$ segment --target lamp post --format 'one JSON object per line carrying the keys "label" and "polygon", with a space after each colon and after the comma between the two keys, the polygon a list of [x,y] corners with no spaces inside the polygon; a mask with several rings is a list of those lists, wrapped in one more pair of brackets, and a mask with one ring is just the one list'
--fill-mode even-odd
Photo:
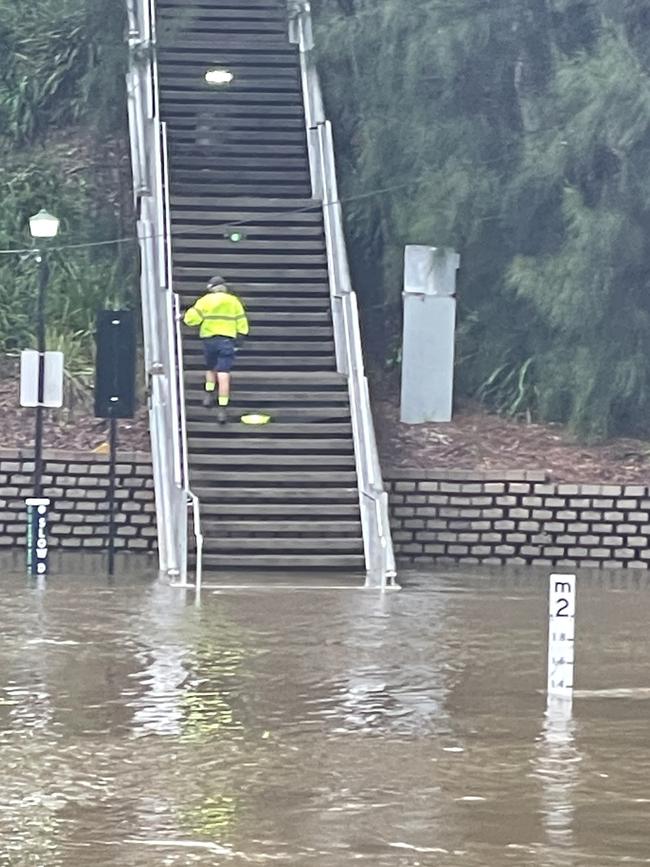
{"label": "lamp post", "polygon": [[42,498],[42,489],[43,463],[42,459],[44,379],[45,365],[45,303],[49,272],[48,262],[45,253],[44,245],[48,240],[56,237],[58,233],[60,222],[58,218],[41,209],[39,213],[31,217],[29,221],[31,234],[37,244],[36,257],[39,264],[39,272],[37,306],[37,349],[39,356],[38,389],[38,403],[36,407],[35,444],[34,497]]}
{"label": "lamp post", "polygon": [[38,375],[34,451],[34,496],[27,499],[27,566],[29,576],[47,577],[48,567],[48,552],[47,529],[49,500],[43,498],[43,463],[42,456],[43,434],[43,414],[45,394],[45,299],[49,273],[48,264],[44,247],[48,240],[57,236],[59,228],[59,219],[43,210],[29,219],[31,234],[35,242],[35,257],[39,264],[37,307],[37,337]]}

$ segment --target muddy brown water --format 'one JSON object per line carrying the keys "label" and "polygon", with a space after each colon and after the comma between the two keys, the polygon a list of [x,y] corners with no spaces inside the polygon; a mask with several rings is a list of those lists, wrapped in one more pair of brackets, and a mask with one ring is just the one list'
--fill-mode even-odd
{"label": "muddy brown water", "polygon": [[11,867],[161,867],[165,865],[268,864],[322,867],[434,865],[479,867],[650,864],[650,583],[641,573],[579,580],[576,697],[572,721],[547,721],[544,713],[546,586],[537,576],[408,573],[402,593],[384,596],[355,591],[205,593],[199,608],[190,596],[151,581],[131,578],[110,586],[100,577],[53,578],[45,588],[17,576],[4,575],[0,641],[0,865]]}

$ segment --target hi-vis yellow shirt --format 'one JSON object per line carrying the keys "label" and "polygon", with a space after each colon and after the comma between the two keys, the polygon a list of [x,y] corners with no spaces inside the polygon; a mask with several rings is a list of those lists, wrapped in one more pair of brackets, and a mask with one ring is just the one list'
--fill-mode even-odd
{"label": "hi-vis yellow shirt", "polygon": [[200,326],[199,337],[204,338],[216,336],[222,336],[236,338],[238,334],[247,335],[249,331],[249,326],[245,310],[240,300],[233,294],[221,291],[213,291],[204,295],[185,313],[184,321],[187,326]]}

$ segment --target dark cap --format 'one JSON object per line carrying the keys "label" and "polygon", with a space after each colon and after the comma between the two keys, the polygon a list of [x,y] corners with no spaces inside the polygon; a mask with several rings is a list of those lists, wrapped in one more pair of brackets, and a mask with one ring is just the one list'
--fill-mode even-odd
{"label": "dark cap", "polygon": [[223,277],[219,275],[215,275],[208,281],[207,286],[208,289],[211,289],[217,286],[227,286],[226,282]]}

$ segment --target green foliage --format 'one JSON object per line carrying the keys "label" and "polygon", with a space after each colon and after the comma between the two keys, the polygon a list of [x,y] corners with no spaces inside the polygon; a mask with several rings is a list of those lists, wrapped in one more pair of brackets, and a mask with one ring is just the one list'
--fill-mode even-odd
{"label": "green foliage", "polygon": [[499,0],[412,0],[407,6],[399,0],[316,0],[317,34],[326,99],[335,123],[344,197],[401,184],[391,193],[360,199],[347,209],[355,278],[369,325],[376,321],[369,311],[383,311],[382,327],[375,330],[378,355],[398,337],[403,244],[412,242],[455,247],[462,255],[459,291],[458,378],[461,394],[476,395],[497,411],[566,422],[587,438],[641,432],[650,421],[650,362],[645,351],[650,339],[650,250],[645,242],[650,226],[650,95],[647,0]]}
{"label": "green foliage", "polygon": [[[66,358],[66,386],[69,403],[78,402],[91,383],[95,320],[97,309],[134,304],[135,244],[89,247],[77,246],[129,234],[128,208],[123,207],[119,159],[126,133],[126,108],[124,74],[126,63],[124,2],[113,0],[0,0],[0,137],[3,147],[0,163],[0,250],[31,248],[28,219],[44,206],[61,219],[60,234],[48,255],[47,334],[49,348],[63,350]],[[14,354],[35,343],[38,264],[31,253],[0,255],[0,353]]]}
{"label": "green foliage", "polygon": [[0,128],[4,137],[17,146],[28,144],[56,129],[63,129],[92,117],[106,128],[121,120],[121,99],[115,99],[119,92],[121,72],[125,69],[126,51],[123,38],[124,12],[120,0],[86,0],[80,3],[69,0],[0,0]]}

